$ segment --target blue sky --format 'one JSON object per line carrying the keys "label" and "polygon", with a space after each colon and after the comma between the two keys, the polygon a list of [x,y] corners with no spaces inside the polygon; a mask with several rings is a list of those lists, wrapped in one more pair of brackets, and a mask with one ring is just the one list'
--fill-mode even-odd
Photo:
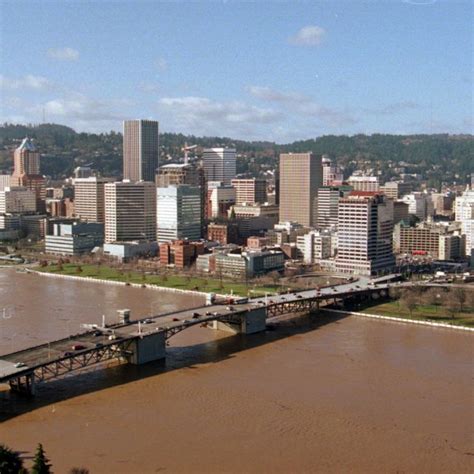
{"label": "blue sky", "polygon": [[250,140],[271,140],[281,143],[328,134],[385,133],[472,133],[473,97],[473,2],[435,0],[266,2],[200,1],[196,2],[118,1],[16,1],[1,1],[1,122],[40,123],[45,112],[47,122],[63,123],[81,131],[97,132],[121,129],[121,120],[128,118],[152,118],[160,120],[160,130],[205,135],[221,135]]}

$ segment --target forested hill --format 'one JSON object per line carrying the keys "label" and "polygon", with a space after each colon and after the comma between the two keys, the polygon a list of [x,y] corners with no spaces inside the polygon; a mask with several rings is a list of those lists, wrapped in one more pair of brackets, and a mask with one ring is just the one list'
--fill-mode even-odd
{"label": "forested hill", "polygon": [[[424,175],[430,180],[467,182],[469,172],[474,172],[474,137],[470,135],[389,135],[385,134],[342,136],[330,135],[283,145],[279,145],[271,142],[251,142],[222,137],[199,137],[170,133],[164,133],[159,136],[162,149],[162,160],[182,156],[181,148],[185,142],[198,145],[196,152],[198,156],[203,147],[218,146],[235,146],[240,156],[238,166],[238,173],[257,173],[263,168],[273,168],[277,165],[279,153],[290,151],[297,152],[312,151],[317,154],[328,154],[344,167],[346,175],[356,168],[381,170],[383,178],[391,178],[393,167],[402,164],[407,172],[416,172]],[[114,132],[98,134],[78,133],[66,126],[54,124],[45,124],[34,126],[3,124],[0,128],[0,169],[9,169],[12,165],[12,150],[25,135],[34,138],[42,155],[42,173],[58,178],[70,175],[75,166],[92,163],[94,168],[106,175],[120,175],[122,166],[122,134]]]}

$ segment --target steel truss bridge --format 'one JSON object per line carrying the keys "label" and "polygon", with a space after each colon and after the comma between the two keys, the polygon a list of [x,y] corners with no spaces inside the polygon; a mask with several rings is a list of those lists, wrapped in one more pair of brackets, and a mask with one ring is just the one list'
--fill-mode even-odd
{"label": "steel truss bridge", "polygon": [[[341,302],[354,301],[374,297],[378,298],[388,296],[388,285],[384,283],[373,286],[366,285],[362,287],[354,282],[330,288],[278,295],[264,298],[254,298],[247,303],[233,306],[215,305],[191,309],[170,314],[155,316],[125,324],[119,324],[86,332],[10,354],[0,357],[0,383],[8,383],[13,391],[30,395],[34,393],[35,384],[63,377],[72,372],[79,371],[111,360],[130,361],[137,351],[138,344],[147,338],[160,337],[165,348],[168,339],[188,328],[196,325],[207,326],[214,321],[238,328],[244,319],[256,312],[263,314],[264,320],[291,313],[317,313],[322,302]],[[102,336],[97,338],[98,330]],[[264,324],[259,330],[265,330]],[[70,350],[75,345],[77,349]]]}

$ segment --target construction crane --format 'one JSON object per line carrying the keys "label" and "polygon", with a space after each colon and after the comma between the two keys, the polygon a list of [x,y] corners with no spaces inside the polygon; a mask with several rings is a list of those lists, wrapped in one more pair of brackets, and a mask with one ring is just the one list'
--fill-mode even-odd
{"label": "construction crane", "polygon": [[198,145],[190,145],[189,147],[185,141],[184,147],[180,149],[182,150],[180,151],[184,151],[184,164],[188,165],[188,153],[189,151],[194,149],[197,148]]}

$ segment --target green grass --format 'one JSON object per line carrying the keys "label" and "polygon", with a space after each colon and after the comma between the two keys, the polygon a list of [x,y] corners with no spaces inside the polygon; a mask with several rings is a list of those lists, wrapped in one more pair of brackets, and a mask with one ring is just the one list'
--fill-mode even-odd
{"label": "green grass", "polygon": [[413,310],[411,315],[398,301],[392,301],[371,306],[361,311],[366,313],[397,317],[409,319],[422,320],[433,322],[445,323],[470,327],[474,327],[474,308],[467,307],[461,312],[455,314],[455,318],[448,314],[442,306],[423,304],[417,305],[416,309]]}
{"label": "green grass", "polygon": [[189,277],[182,275],[143,275],[142,273],[131,271],[122,271],[108,266],[87,264],[80,265],[82,271],[78,271],[79,265],[73,264],[63,264],[61,269],[56,265],[51,265],[38,269],[42,272],[85,277],[150,285],[154,285],[167,288],[173,288],[185,290],[191,290],[214,293],[231,294],[231,289],[235,295],[247,296],[249,290],[251,296],[264,296],[266,292],[273,294],[277,292],[279,287],[277,285],[257,286],[250,284],[247,287],[244,282],[238,282],[226,280],[222,280],[222,283],[217,279],[201,277]]}

